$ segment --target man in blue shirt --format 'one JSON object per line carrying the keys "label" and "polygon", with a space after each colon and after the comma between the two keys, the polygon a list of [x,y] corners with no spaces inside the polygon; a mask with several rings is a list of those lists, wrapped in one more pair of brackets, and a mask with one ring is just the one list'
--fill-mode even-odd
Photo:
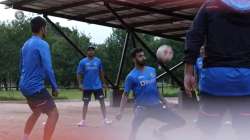
{"label": "man in blue shirt", "polygon": [[131,54],[135,67],[128,75],[125,81],[125,87],[120,106],[120,111],[116,118],[119,120],[122,118],[122,114],[129,94],[132,89],[135,96],[135,115],[132,124],[132,129],[129,138],[131,140],[135,140],[139,128],[142,124],[145,119],[149,118],[153,118],[168,123],[159,129],[154,131],[157,137],[163,138],[163,132],[169,130],[177,128],[182,126],[186,123],[181,117],[174,112],[167,106],[167,102],[164,98],[159,92],[157,86],[156,75],[156,71],[153,67],[145,66],[145,56],[143,50],[139,48],[135,48]]}
{"label": "man in blue shirt", "polygon": [[249,38],[250,34],[250,1],[228,0],[207,0],[200,9],[189,32],[187,33],[185,57],[185,74],[184,83],[187,94],[191,95],[192,90],[195,88],[195,79],[193,66],[199,54],[200,47],[205,43],[205,52],[206,56],[203,61],[203,68],[199,83],[199,89],[201,93],[201,98],[200,103],[201,105],[197,124],[204,134],[207,139],[211,140],[219,130],[222,119],[226,111],[229,110],[232,116],[233,127],[239,136],[239,140],[249,139],[250,119],[250,62],[249,64],[250,56],[250,48],[249,46],[250,42]]}
{"label": "man in blue shirt", "polygon": [[101,109],[104,120],[104,124],[111,124],[112,122],[111,120],[107,119],[106,114],[106,110],[103,91],[103,83],[105,88],[107,87],[105,83],[105,81],[103,67],[101,60],[99,58],[95,57],[95,48],[91,46],[87,48],[87,57],[82,59],[79,64],[77,70],[77,77],[79,85],[80,90],[84,93],[82,99],[84,103],[83,110],[82,119],[78,124],[79,128],[85,126],[86,115],[87,113],[88,105],[91,99],[92,93],[94,93],[95,99],[100,101]]}
{"label": "man in blue shirt", "polygon": [[45,126],[43,140],[50,140],[56,125],[58,118],[58,113],[57,108],[52,98],[49,93],[46,89],[44,84],[45,80],[49,81],[52,87],[52,95],[57,97],[58,93],[58,86],[57,86],[54,74],[52,67],[50,51],[49,46],[47,42],[43,40],[46,34],[46,22],[42,17],[37,17],[31,20],[31,27],[33,35],[30,39],[25,42],[21,50],[21,54],[20,65],[21,74],[19,86],[22,93],[26,98],[29,105],[32,111],[31,115],[28,119],[25,126],[23,140],[27,140],[35,124],[41,113],[46,113],[48,117],[47,122]]}

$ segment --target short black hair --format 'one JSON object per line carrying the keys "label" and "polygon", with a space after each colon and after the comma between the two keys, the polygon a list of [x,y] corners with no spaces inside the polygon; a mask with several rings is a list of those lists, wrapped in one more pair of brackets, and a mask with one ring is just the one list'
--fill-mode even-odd
{"label": "short black hair", "polygon": [[46,27],[46,23],[45,19],[41,18],[43,17],[37,16],[39,17],[36,17],[32,19],[30,25],[31,23],[31,27],[32,33],[37,33],[44,27]]}
{"label": "short black hair", "polygon": [[95,50],[95,47],[91,46],[90,45],[87,49],[87,51],[94,50]]}
{"label": "short black hair", "polygon": [[134,48],[131,52],[131,57],[134,58],[135,58],[137,54],[143,52],[143,49],[141,48]]}

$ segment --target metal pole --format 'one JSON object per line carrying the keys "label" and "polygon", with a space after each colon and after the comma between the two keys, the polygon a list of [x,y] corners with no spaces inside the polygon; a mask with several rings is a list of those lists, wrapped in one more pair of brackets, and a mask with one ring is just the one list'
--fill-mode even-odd
{"label": "metal pole", "polygon": [[84,57],[86,57],[86,56],[78,46],[73,43],[74,42],[70,40],[62,30],[61,32],[61,29],[57,26],[49,19],[47,15],[43,14],[45,15],[43,15],[44,17],[52,26],[54,28],[68,41],[68,44],[69,42],[71,46],[79,53]]}
{"label": "metal pole", "polygon": [[122,71],[124,66],[124,62],[128,46],[129,42],[130,34],[131,33],[127,32],[125,40],[123,49],[121,58],[119,68],[117,75],[117,76],[115,84],[116,87],[119,87],[120,82],[121,78]]}
{"label": "metal pole", "polygon": [[131,35],[132,42],[133,44],[133,48],[136,48],[136,42],[134,36]]}

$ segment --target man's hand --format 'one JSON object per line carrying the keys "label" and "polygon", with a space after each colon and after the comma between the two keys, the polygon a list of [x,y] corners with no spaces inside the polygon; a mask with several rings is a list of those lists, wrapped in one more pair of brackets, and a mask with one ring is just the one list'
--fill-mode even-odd
{"label": "man's hand", "polygon": [[194,74],[194,68],[193,64],[185,64],[184,80],[184,85],[186,94],[190,97],[192,97],[192,93],[195,89],[196,85],[196,80]]}
{"label": "man's hand", "polygon": [[194,75],[190,74],[185,74],[184,78],[184,82],[185,90],[186,94],[190,97],[192,97],[192,93],[195,89],[196,85],[196,80]]}
{"label": "man's hand", "polygon": [[58,89],[52,91],[52,96],[54,97],[58,97],[59,91]]}

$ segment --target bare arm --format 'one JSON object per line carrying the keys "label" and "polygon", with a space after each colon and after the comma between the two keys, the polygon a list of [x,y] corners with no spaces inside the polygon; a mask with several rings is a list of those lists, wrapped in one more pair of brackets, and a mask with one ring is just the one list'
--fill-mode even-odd
{"label": "bare arm", "polygon": [[101,69],[100,73],[100,77],[102,81],[102,82],[104,85],[104,86],[108,85],[105,83],[107,83],[105,78],[105,74],[103,69]]}
{"label": "bare arm", "polygon": [[191,64],[186,63],[185,65],[184,78],[184,84],[186,93],[190,96],[192,96],[192,92],[195,88],[196,84],[196,80],[195,78],[193,65]]}
{"label": "bare arm", "polygon": [[82,74],[77,74],[77,78],[78,84],[80,90],[83,90],[82,79],[83,79]]}
{"label": "bare arm", "polygon": [[128,97],[128,93],[124,92],[122,96],[122,98],[120,104],[120,108],[119,113],[116,118],[119,120],[121,119],[126,105],[127,103]]}

